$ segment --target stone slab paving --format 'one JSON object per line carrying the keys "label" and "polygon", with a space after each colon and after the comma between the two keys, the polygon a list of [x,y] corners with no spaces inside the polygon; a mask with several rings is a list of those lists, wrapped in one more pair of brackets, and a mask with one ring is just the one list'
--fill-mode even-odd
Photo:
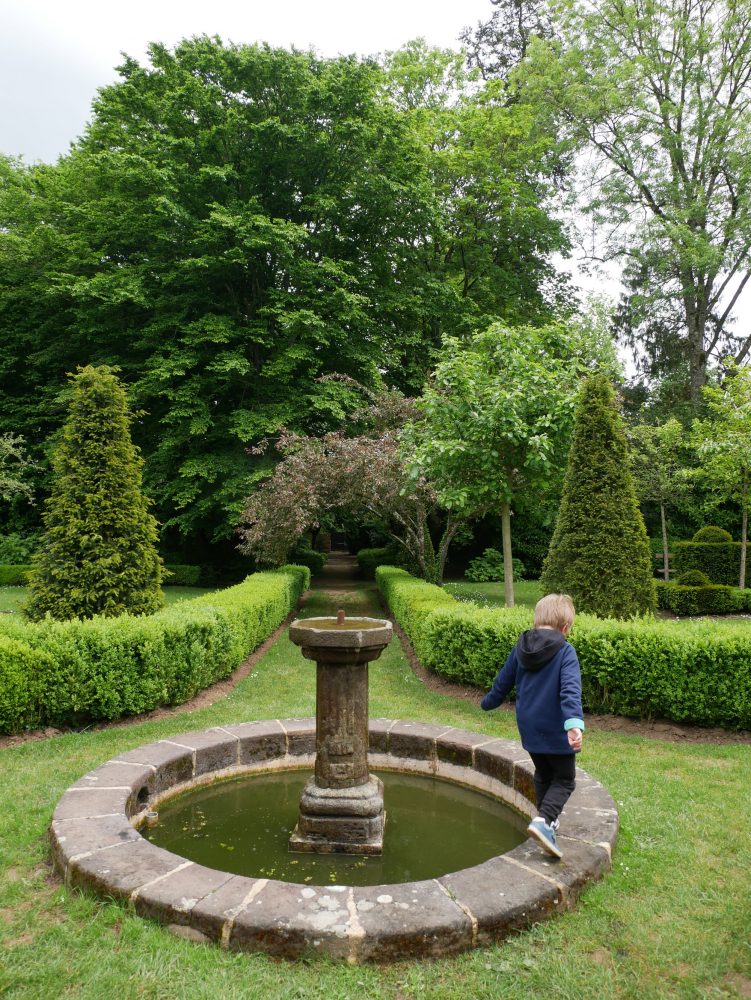
{"label": "stone slab paving", "polygon": [[[211,941],[229,949],[260,951],[289,959],[317,952],[351,962],[380,961],[446,955],[498,939],[572,906],[585,886],[608,871],[618,831],[618,813],[605,787],[577,768],[577,787],[562,816],[559,838],[565,857],[560,861],[549,858],[531,838],[509,852],[474,867],[425,881],[377,886],[312,886],[234,875],[204,867],[149,843],[137,832],[148,811],[192,786],[235,775],[311,765],[315,746],[314,718],[249,722],[179,735],[125,752],[81,778],[65,792],[54,813],[50,831],[54,862],[69,883],[131,902],[142,916],[159,920],[194,940]],[[533,767],[520,744],[448,727],[388,719],[372,719],[369,728],[371,766],[437,775],[495,795],[530,816],[534,814]]]}

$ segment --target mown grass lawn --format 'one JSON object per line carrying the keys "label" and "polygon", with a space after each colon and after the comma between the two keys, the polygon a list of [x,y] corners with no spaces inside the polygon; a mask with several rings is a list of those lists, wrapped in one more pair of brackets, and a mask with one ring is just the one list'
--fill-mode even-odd
{"label": "mown grass lawn", "polygon": [[[505,607],[504,587],[502,582],[496,582],[476,583],[468,581],[453,581],[444,583],[445,589],[458,599],[465,601],[471,601],[485,607]],[[533,608],[543,595],[538,581],[519,581],[514,584],[514,597],[516,605]]]}
{"label": "mown grass lawn", "polygon": [[[346,967],[321,958],[290,963],[250,954],[234,954],[177,939],[160,926],[136,917],[127,906],[68,889],[50,872],[46,831],[57,799],[71,782],[109,757],[145,742],[193,729],[257,718],[313,715],[316,672],[284,636],[227,699],[195,714],[184,712],[158,722],[69,734],[0,751],[0,997],[38,1000],[62,997],[167,1000],[308,1000],[416,1000],[423,997],[438,1000],[582,1000],[744,997],[751,995],[751,852],[749,848],[751,745],[682,745],[593,730],[588,732],[580,764],[605,784],[618,803],[622,826],[611,875],[586,891],[576,909],[497,945],[442,960],[400,963],[390,967]],[[511,713],[489,713],[424,688],[395,642],[371,668],[371,715],[439,722],[495,735],[516,736]],[[351,613],[377,613],[373,592],[364,590],[334,599]],[[308,614],[331,614],[335,605],[315,592],[305,609]]]}
{"label": "mown grass lawn", "polygon": [[[0,590],[0,613],[5,612],[18,613],[26,597],[27,591],[25,587],[2,586]],[[164,588],[165,601],[167,605],[183,600],[194,598],[210,592],[217,588],[209,588],[174,586],[169,586]]]}

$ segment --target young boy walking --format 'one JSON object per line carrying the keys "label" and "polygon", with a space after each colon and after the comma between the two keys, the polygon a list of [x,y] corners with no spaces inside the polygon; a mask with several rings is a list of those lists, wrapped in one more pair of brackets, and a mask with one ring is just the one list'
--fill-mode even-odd
{"label": "young boy walking", "polygon": [[538,815],[529,824],[527,832],[536,839],[547,853],[557,858],[563,857],[555,839],[560,813],[575,787],[575,754],[581,749],[584,724],[582,716],[580,667],[575,650],[566,640],[574,621],[575,611],[571,598],[561,594],[550,594],[540,600],[535,607],[533,628],[523,633],[496,677],[491,689],[480,704],[485,711],[497,708],[515,685],[516,689],[516,717],[523,747],[530,755],[535,766],[535,785]]}

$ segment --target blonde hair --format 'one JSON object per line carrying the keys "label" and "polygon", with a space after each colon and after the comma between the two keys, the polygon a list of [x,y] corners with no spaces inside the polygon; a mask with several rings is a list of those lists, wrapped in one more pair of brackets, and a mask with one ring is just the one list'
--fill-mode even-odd
{"label": "blonde hair", "polygon": [[572,626],[575,616],[575,608],[571,596],[564,594],[549,594],[542,598],[536,605],[534,611],[534,627],[551,627],[561,631]]}

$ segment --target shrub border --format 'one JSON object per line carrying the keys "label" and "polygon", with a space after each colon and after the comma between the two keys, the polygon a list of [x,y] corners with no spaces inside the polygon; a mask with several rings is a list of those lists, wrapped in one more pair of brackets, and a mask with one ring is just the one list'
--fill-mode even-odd
{"label": "shrub border", "polygon": [[288,566],[275,571],[250,575],[242,584],[175,604],[151,616],[129,616],[58,622],[48,619],[30,624],[5,615],[0,622],[0,732],[14,732],[43,725],[67,726],[134,715],[166,705],[178,705],[229,674],[286,618],[310,583],[310,572],[306,567]]}
{"label": "shrub border", "polygon": [[[578,615],[571,636],[581,664],[584,703],[586,710],[642,718],[665,718],[680,722],[737,729],[751,729],[751,631],[742,628],[717,630],[713,623],[691,622],[677,624],[648,618],[621,621]],[[527,609],[483,609],[469,602],[459,602],[440,588],[424,582],[395,567],[379,567],[375,577],[385,601],[406,633],[422,665],[452,681],[488,689],[522,631],[532,626],[532,613]]]}

